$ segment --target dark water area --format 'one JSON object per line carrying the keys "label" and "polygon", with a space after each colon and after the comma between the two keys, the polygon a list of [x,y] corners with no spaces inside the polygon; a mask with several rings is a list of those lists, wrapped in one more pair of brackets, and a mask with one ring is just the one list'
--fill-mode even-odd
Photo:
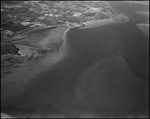
{"label": "dark water area", "polygon": [[[74,31],[70,32],[69,36],[71,37],[69,41],[70,49],[73,49],[78,48],[75,50],[71,51],[72,55],[76,56],[81,54],[81,56],[92,54],[95,56],[97,56],[101,59],[98,59],[94,58],[98,61],[109,57],[110,53],[111,55],[115,55],[113,51],[109,52],[110,49],[105,49],[109,47],[108,45],[110,42],[110,48],[115,47],[113,50],[118,53],[120,51],[122,57],[126,60],[133,72],[141,78],[148,78],[146,74],[148,74],[148,64],[149,58],[148,60],[149,52],[149,37],[143,33],[142,33],[140,29],[136,28],[135,24],[132,24],[132,21],[131,23],[115,24],[100,26],[102,27],[93,28],[86,30],[82,30]],[[80,48],[79,44],[81,44]],[[103,55],[101,56],[99,57],[99,55]],[[91,55],[90,57],[93,58]],[[76,40],[79,39],[81,40]],[[95,60],[90,60],[93,61]]]}
{"label": "dark water area", "polygon": [[10,22],[6,24],[2,24],[2,26],[1,26],[3,30],[9,30],[13,32],[13,33],[17,33],[15,32],[23,30],[31,27],[28,26],[26,26],[19,24],[15,24],[12,22]]}
{"label": "dark water area", "polygon": [[[7,99],[1,101],[1,109],[4,113],[9,114],[15,116],[23,116],[28,115],[33,116],[38,115],[42,117],[47,117],[51,115],[63,115],[67,117],[79,117],[84,114],[90,114],[94,116],[103,117],[120,117],[135,116],[137,117],[142,115],[149,116],[149,67],[149,36],[142,31],[136,26],[138,19],[136,21],[130,20],[129,22],[123,23],[109,24],[97,27],[91,28],[70,30],[67,34],[66,38],[67,40],[68,53],[67,57],[33,80],[32,85],[29,86],[27,91],[22,94],[16,96],[11,96],[11,98]],[[134,17],[141,18],[138,14]]]}

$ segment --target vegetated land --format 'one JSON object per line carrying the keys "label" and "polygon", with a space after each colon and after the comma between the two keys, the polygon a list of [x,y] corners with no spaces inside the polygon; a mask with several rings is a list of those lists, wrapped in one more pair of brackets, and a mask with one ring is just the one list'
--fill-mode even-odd
{"label": "vegetated land", "polygon": [[29,1],[23,2],[25,1],[15,2],[7,2],[3,1],[1,5],[1,17],[2,31],[7,30],[9,30],[13,32],[13,34],[18,33],[29,31],[25,29],[27,29],[31,30],[32,29],[40,27],[46,27],[56,25],[64,24],[68,21],[73,23],[75,22],[79,23],[83,21],[87,21],[95,19],[105,19],[110,17],[110,15],[117,14],[119,13],[115,11],[110,9],[109,8],[107,2],[100,1],[96,2],[90,1],[89,2],[85,1],[60,1],[62,2],[56,1],[57,2],[51,1],[47,1],[43,2],[37,1]]}
{"label": "vegetated land", "polygon": [[[1,4],[1,42],[3,42],[1,46],[1,55],[3,60],[0,65],[6,68],[5,72],[9,72],[8,66],[15,65],[13,66],[18,66],[25,62],[34,60],[41,57],[45,56],[45,54],[53,52],[59,52],[59,49],[64,41],[63,38],[64,32],[66,31],[68,22],[72,24],[79,24],[84,22],[97,20],[108,19],[114,16],[122,14],[109,8],[108,3],[103,1],[2,1]],[[13,59],[12,63],[9,59]]]}

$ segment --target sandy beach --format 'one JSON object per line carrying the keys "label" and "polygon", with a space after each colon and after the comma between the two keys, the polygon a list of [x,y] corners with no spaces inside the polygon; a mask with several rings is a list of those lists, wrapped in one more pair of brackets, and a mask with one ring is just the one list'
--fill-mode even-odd
{"label": "sandy beach", "polygon": [[113,21],[112,19],[105,19],[103,20],[96,20],[84,22],[83,23],[85,26],[78,29],[89,28],[95,27],[99,26],[104,25]]}
{"label": "sandy beach", "polygon": [[86,26],[80,28],[78,29],[89,28],[90,28],[99,26],[107,24],[118,23],[127,22],[128,20],[128,18],[124,16],[125,17],[121,16],[117,16],[117,17],[105,19],[97,20],[93,20],[85,22],[82,23]]}

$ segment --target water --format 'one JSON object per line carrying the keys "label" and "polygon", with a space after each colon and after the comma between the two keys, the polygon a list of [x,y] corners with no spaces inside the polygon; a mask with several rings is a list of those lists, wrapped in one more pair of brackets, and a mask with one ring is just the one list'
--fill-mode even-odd
{"label": "water", "polygon": [[16,33],[18,31],[23,30],[31,27],[27,26],[24,26],[20,24],[16,25],[13,25],[15,24],[11,22],[9,23],[5,24],[7,25],[2,25],[3,30],[9,30],[13,32],[14,33]]}
{"label": "water", "polygon": [[68,48],[67,56],[63,60],[51,67],[46,71],[33,80],[32,85],[29,86],[27,91],[22,94],[13,96],[11,98],[3,100],[2,107],[2,111],[9,114],[16,116],[21,116],[25,115],[34,116],[48,117],[51,115],[63,115],[69,117],[79,117],[83,115],[87,115],[102,117],[108,117],[135,116],[148,115],[149,96],[148,92],[149,84],[148,86],[149,78],[148,74],[149,70],[148,66],[149,62],[149,44],[149,36],[135,25],[138,23],[145,23],[146,20],[142,21],[141,16],[133,13],[136,19],[136,21],[131,20],[126,23],[122,23],[110,24],[92,28],[82,29],[78,29],[72,30],[68,32],[66,37],[67,41],[66,43]]}

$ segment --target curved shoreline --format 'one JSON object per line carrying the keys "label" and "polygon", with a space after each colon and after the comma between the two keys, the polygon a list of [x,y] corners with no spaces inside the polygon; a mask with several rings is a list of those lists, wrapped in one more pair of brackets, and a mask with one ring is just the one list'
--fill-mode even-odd
{"label": "curved shoreline", "polygon": [[[48,55],[41,59],[37,62],[34,63],[34,67],[32,66],[28,66],[30,67],[24,70],[29,70],[28,72],[24,74],[23,80],[26,80],[26,77],[29,76],[29,83],[34,80],[35,82],[37,77],[40,82],[41,79],[41,84],[36,85],[37,90],[39,85],[43,85],[42,89],[39,89],[37,92],[36,89],[32,89],[34,90],[31,94],[34,94],[34,91],[36,91],[35,94],[42,93],[41,95],[36,95],[41,99],[43,95],[44,96],[45,96],[43,100],[45,101],[46,105],[50,104],[55,108],[59,108],[59,104],[60,104],[60,108],[64,111],[61,112],[67,113],[75,115],[77,112],[77,115],[83,112],[79,112],[78,109],[75,114],[71,113],[72,109],[75,113],[71,106],[81,105],[82,107],[82,103],[78,103],[78,100],[73,100],[74,96],[71,91],[71,95],[65,95],[64,89],[62,88],[65,88],[65,84],[68,84],[70,78],[76,74],[70,72],[74,72],[74,69],[80,68],[80,72],[82,71],[81,68],[86,65],[85,62],[88,63],[86,59],[86,58],[90,58],[87,60],[92,60],[93,62],[92,56],[96,57],[94,58],[99,58],[94,55],[91,55],[95,53],[96,52],[89,52],[92,54],[86,54],[86,52],[82,55],[77,56],[80,57],[78,58],[85,57],[82,61],[80,65],[78,60],[77,64],[74,64],[73,60],[68,63],[66,59],[68,55],[68,48],[66,36],[69,31],[69,29],[68,29],[64,32],[63,36],[64,40],[63,44],[59,53],[48,54]],[[96,104],[92,99],[95,95],[94,95],[97,90],[98,89],[107,89],[105,90],[99,90],[101,91],[95,94],[100,94],[103,96],[98,98],[101,100],[102,98],[105,105],[106,102],[112,104],[115,102],[114,107],[117,102],[122,101],[122,105],[119,105],[119,110],[117,111],[120,111],[120,107],[123,106],[128,109],[128,104],[132,106],[137,103],[138,104],[141,100],[140,101],[141,97],[145,94],[140,95],[136,95],[138,91],[141,91],[138,86],[142,85],[145,86],[143,81],[143,83],[140,82],[139,78],[134,75],[133,74],[128,76],[127,74],[126,67],[126,62],[123,61],[124,66],[120,65],[122,64],[122,59],[118,58],[120,62],[116,61],[117,66],[121,68],[116,68],[116,66],[112,61],[108,66],[114,65],[112,66],[115,66],[111,69],[110,67],[105,67],[110,71],[116,71],[121,72],[120,75],[124,77],[119,80],[112,74],[109,75],[109,71],[108,73],[104,75],[102,71],[100,69],[106,68],[104,67],[103,67],[99,64],[88,69],[88,68],[83,72],[81,72],[87,75],[82,75],[78,74],[79,86],[79,90],[76,90],[77,99],[78,98],[79,98],[81,102],[85,103],[89,101],[91,101],[90,103],[92,106],[92,103]],[[89,80],[89,82],[87,85],[90,89],[94,89],[94,94],[91,91],[92,97],[84,86],[86,86],[87,80]],[[43,78],[52,79],[52,81],[45,81],[46,84],[50,84],[46,86],[42,82]],[[94,83],[95,84],[96,77],[99,77],[101,86],[99,86],[97,82],[95,87]],[[121,94],[122,97],[119,96],[117,101],[116,100],[113,95],[117,95],[118,93]],[[38,111],[42,110],[42,103],[41,105],[37,103],[33,104],[34,105],[41,107]],[[63,66],[59,67],[59,64],[63,63],[63,61],[67,62],[66,65],[61,65]],[[113,79],[109,81],[112,83],[107,83],[107,81],[105,77],[107,77],[111,79]],[[94,79],[92,83],[90,79],[90,78],[94,73]],[[42,71],[37,75],[36,69]],[[115,90],[111,90],[114,88],[119,92],[115,94]],[[108,92],[108,98],[103,98]],[[56,95],[54,94],[50,94],[53,92],[51,91],[56,91]],[[126,47],[127,45],[122,44],[121,47]],[[23,85],[19,85],[22,89],[25,83],[23,83]],[[93,43],[92,45],[96,45],[97,48],[98,46],[96,41],[96,44]],[[88,52],[92,50],[95,51],[94,47],[93,49],[89,49]],[[120,87],[121,83],[121,87],[119,91],[116,87]],[[138,100],[132,100],[132,96]],[[42,90],[47,91],[44,95]],[[107,42],[110,43],[108,46],[112,46],[111,42]],[[112,88],[108,88],[112,85],[115,86]],[[30,77],[31,75],[35,75],[35,77]],[[96,55],[100,54],[100,52],[101,48],[98,53]],[[101,63],[105,62],[107,65],[107,61],[104,61]],[[133,85],[136,81],[137,85]],[[130,80],[127,80],[131,78],[134,81]],[[17,87],[20,91],[20,87],[15,86]],[[139,106],[135,107],[134,108],[136,112],[136,108]],[[79,47],[85,46],[87,45],[82,45]],[[65,82],[64,86],[61,84]],[[49,108],[51,109],[52,108],[48,106],[48,110]],[[60,94],[59,91],[63,91]],[[45,99],[46,95],[48,99]],[[87,98],[89,98],[92,100],[88,100]],[[125,102],[129,100],[129,103]],[[18,79],[16,82],[19,83]],[[86,57],[89,55],[91,57]],[[129,88],[125,89],[123,89],[127,87]],[[22,80],[22,77],[19,78]],[[79,53],[80,49],[77,53]],[[97,63],[100,63],[97,61],[96,59]],[[99,72],[101,73],[99,76]],[[120,83],[118,86],[118,82]],[[58,85],[56,84],[60,84],[60,86]],[[130,95],[130,91],[132,92]],[[90,96],[91,97],[88,97],[89,94]],[[38,100],[41,104],[40,100]],[[109,109],[110,105],[108,105]],[[32,98],[32,95],[31,97],[28,98]],[[100,34],[103,35],[103,33]],[[96,70],[99,69],[99,71]],[[62,75],[65,74],[65,76]],[[95,96],[98,97],[98,95]],[[104,40],[106,43],[105,39]],[[91,43],[93,42],[88,42]],[[78,65],[80,66],[75,66]],[[12,78],[11,76],[10,79]],[[57,85],[52,85],[55,84]],[[134,87],[133,89],[131,88]],[[48,97],[51,96],[53,97]],[[29,108],[28,106],[27,109]],[[100,111],[103,112],[105,111]]]}

